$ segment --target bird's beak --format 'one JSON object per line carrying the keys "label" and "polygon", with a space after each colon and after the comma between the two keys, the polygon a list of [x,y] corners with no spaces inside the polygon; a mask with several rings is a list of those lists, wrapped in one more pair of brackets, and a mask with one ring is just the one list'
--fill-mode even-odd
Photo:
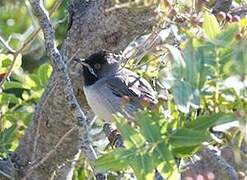
{"label": "bird's beak", "polygon": [[92,67],[84,61],[80,61],[80,65],[81,64],[86,67],[87,67],[91,74],[93,74],[97,79],[97,76]]}

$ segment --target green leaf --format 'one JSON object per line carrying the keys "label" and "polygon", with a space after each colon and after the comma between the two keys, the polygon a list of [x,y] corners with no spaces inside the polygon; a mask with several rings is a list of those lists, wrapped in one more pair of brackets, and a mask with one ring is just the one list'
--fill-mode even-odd
{"label": "green leaf", "polygon": [[3,152],[4,152],[9,149],[13,138],[15,133],[16,128],[16,124],[13,124],[11,127],[4,129],[5,130],[1,132],[0,135],[0,151]]}
{"label": "green leaf", "polygon": [[203,64],[208,65],[213,65],[213,67],[216,63],[216,46],[213,44],[209,42],[204,42],[203,44],[198,47],[199,46],[193,46],[194,49],[195,47],[195,59],[201,58],[198,60],[203,62]]}
{"label": "green leaf", "polygon": [[186,48],[184,50],[185,61],[186,65],[185,74],[185,79],[193,88],[194,89],[198,87],[199,77],[198,69],[198,65],[200,62],[196,58],[195,47],[194,49],[192,41],[190,41],[186,44]]}
{"label": "green leaf", "polygon": [[[192,74],[193,73],[190,73],[191,75],[190,76],[193,82],[195,88],[196,87],[199,89],[201,89],[206,81],[208,76],[212,75],[211,71],[210,71],[209,67],[215,67],[216,63],[216,57],[215,46],[209,43],[205,43],[198,47],[193,47],[196,49],[195,52],[194,64],[192,64],[192,68],[193,66],[197,66],[192,69],[196,70],[197,73]],[[189,75],[190,68],[187,69],[188,73]],[[191,61],[190,59],[189,61]],[[193,63],[192,61],[191,63]]]}
{"label": "green leaf", "polygon": [[[163,88],[164,87],[166,89],[171,89],[171,88],[177,80],[177,79],[181,79],[182,76],[183,78],[183,76],[180,71],[180,68],[176,69],[176,68],[171,69],[173,70],[164,69],[166,68],[162,69],[159,73],[159,81]],[[174,77],[175,72],[177,74],[177,76],[176,74]],[[176,78],[175,76],[176,76],[178,77]]]}
{"label": "green leaf", "polygon": [[4,88],[5,90],[8,89],[31,89],[29,87],[24,84],[21,83],[16,81],[6,81],[3,86],[3,90]]}
{"label": "green leaf", "polygon": [[198,89],[196,89],[193,93],[191,99],[190,98],[190,103],[191,107],[198,109],[200,106],[200,94]]}
{"label": "green leaf", "polygon": [[42,64],[38,69],[38,76],[40,79],[41,83],[43,87],[47,84],[49,78],[52,72],[52,68],[50,64],[46,63],[44,64]]}
{"label": "green leaf", "polygon": [[209,128],[213,126],[230,122],[235,121],[236,119],[235,115],[232,113],[216,113],[216,114],[201,116],[200,116],[195,120],[186,125],[186,129],[187,128],[195,130],[203,130]]}
{"label": "green leaf", "polygon": [[[10,54],[0,54],[0,67],[4,67],[9,68],[11,65],[14,59],[14,55]],[[16,57],[14,67],[13,65],[13,70],[20,68],[22,63],[22,55],[20,54],[19,53]]]}
{"label": "green leaf", "polygon": [[167,44],[165,44],[165,48],[167,48],[175,63],[183,68],[185,67],[185,63],[182,55],[180,50],[178,49],[174,46]]}
{"label": "green leaf", "polygon": [[[166,47],[169,52],[171,59],[172,74],[171,74],[166,78],[165,79],[169,81],[169,80],[173,79],[173,76],[177,78],[177,79],[181,79],[183,77],[184,71],[186,66],[185,61],[182,55],[180,50],[173,46],[166,44],[165,45],[165,49]],[[167,73],[169,73],[168,71]],[[170,61],[170,58],[169,59]]]}
{"label": "green leaf", "polygon": [[119,129],[124,140],[125,145],[129,148],[134,147],[139,147],[143,146],[145,142],[144,138],[140,135],[140,133],[130,126],[127,121],[122,115],[118,114],[115,118],[116,120],[118,129]]}
{"label": "green leaf", "polygon": [[140,126],[140,131],[143,136],[148,142],[153,143],[157,142],[157,141],[161,140],[162,134],[161,136],[160,130],[161,132],[161,127],[159,127],[159,120],[163,118],[157,113],[156,113],[149,111],[141,111],[143,112],[139,112],[135,115],[137,115],[137,120]]}
{"label": "green leaf", "polygon": [[221,68],[223,69],[225,64],[232,60],[233,53],[233,49],[231,48],[224,48],[220,50],[219,59],[219,63],[221,64]]}
{"label": "green leaf", "polygon": [[247,52],[246,54],[247,50],[247,43],[246,41],[242,41],[238,43],[235,47],[233,53],[234,64],[236,71],[236,73],[242,76],[245,76],[247,73]]}
{"label": "green leaf", "polygon": [[209,133],[206,131],[202,131],[191,129],[187,129],[183,128],[185,129],[178,129],[171,133],[173,134],[169,135],[169,141],[172,146],[176,148],[179,147],[194,146],[199,145],[203,142],[211,138],[210,137]]}
{"label": "green leaf", "polygon": [[1,62],[2,66],[3,67],[9,67],[12,63],[11,59],[9,59],[11,58],[7,56],[3,59],[2,60],[2,64]]}
{"label": "green leaf", "polygon": [[182,81],[177,83],[172,87],[172,93],[174,97],[175,103],[180,111],[184,113],[189,113],[190,105],[190,101],[193,95],[193,91],[189,83],[185,82],[186,81]]}
{"label": "green leaf", "polygon": [[[11,122],[15,122],[19,121],[23,123],[29,122],[31,120],[31,116],[33,112],[28,112],[24,110],[20,111],[6,111],[8,112],[4,113],[3,118],[8,121]],[[29,106],[25,105],[25,108]]]}
{"label": "green leaf", "polygon": [[173,154],[177,157],[187,157],[195,153],[199,150],[200,146],[196,145],[197,146],[189,146],[183,147],[173,148],[172,150]]}
{"label": "green leaf", "polygon": [[154,149],[152,153],[154,164],[161,175],[166,179],[179,179],[179,174],[176,165],[175,160],[173,156],[171,151],[168,148],[167,144],[163,141],[163,142],[157,144]]}
{"label": "green leaf", "polygon": [[30,86],[34,88],[31,89],[38,90],[43,89],[44,88],[41,80],[38,74],[32,74],[28,77],[32,80],[30,82],[35,84],[35,87],[34,85]]}
{"label": "green leaf", "polygon": [[227,47],[232,43],[235,38],[235,34],[239,31],[239,26],[236,24],[232,24],[234,25],[230,25],[227,29],[223,31],[219,34],[218,34],[216,38],[213,42],[215,45],[224,46],[222,47]]}
{"label": "green leaf", "polygon": [[130,161],[131,168],[133,169],[136,176],[138,180],[145,180],[154,179],[154,168],[152,162],[152,157],[147,153],[140,153],[139,151],[139,153],[135,155],[133,161]]}
{"label": "green leaf", "polygon": [[25,84],[26,87],[28,87],[28,89],[32,88],[37,86],[35,82],[31,79],[31,75],[28,74],[22,71],[15,71],[15,73],[13,75],[13,79],[23,84]]}
{"label": "green leaf", "polygon": [[136,152],[133,150],[121,148],[117,148],[119,149],[115,149],[111,152],[101,156],[100,158],[96,160],[95,165],[98,173],[99,172],[106,172],[110,170],[114,171],[118,171],[128,167],[130,164],[135,158]]}
{"label": "green leaf", "polygon": [[203,28],[204,32],[210,40],[214,40],[216,37],[220,32],[220,27],[218,22],[214,15],[210,14],[207,11],[204,15]]}
{"label": "green leaf", "polygon": [[0,104],[7,104],[12,103],[17,104],[21,103],[21,99],[20,99],[13,94],[5,93],[1,93],[0,96]]}

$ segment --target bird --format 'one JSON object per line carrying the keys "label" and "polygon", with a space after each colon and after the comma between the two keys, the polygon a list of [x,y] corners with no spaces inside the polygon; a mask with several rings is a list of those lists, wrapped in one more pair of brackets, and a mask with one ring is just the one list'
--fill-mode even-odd
{"label": "bird", "polygon": [[123,60],[123,56],[112,53],[106,50],[101,50],[92,54],[83,61],[81,61],[82,66],[83,86],[83,90],[88,104],[96,116],[97,115],[100,119],[102,119],[106,122],[114,122],[114,114],[119,113],[123,114],[126,118],[133,117],[133,113],[138,110],[142,108],[143,101],[148,103],[148,107],[153,107],[157,104],[156,95],[154,90],[148,81],[138,75],[134,72],[126,68],[122,67],[120,62],[124,61]]}

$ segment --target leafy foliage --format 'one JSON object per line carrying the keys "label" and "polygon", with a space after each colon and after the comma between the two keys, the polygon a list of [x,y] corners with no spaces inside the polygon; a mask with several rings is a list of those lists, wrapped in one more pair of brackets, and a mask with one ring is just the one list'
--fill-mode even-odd
{"label": "leafy foliage", "polygon": [[[201,148],[203,143],[213,143],[215,140],[211,128],[226,123],[239,121],[239,117],[236,112],[244,111],[246,113],[246,80],[246,68],[243,68],[246,62],[245,54],[246,50],[245,45],[246,41],[235,39],[236,35],[239,31],[240,23],[222,24],[218,23],[216,17],[205,11],[203,18],[203,22],[202,26],[196,27],[197,35],[189,29],[183,33],[186,35],[186,43],[181,43],[182,53],[174,46],[165,44],[163,50],[170,54],[166,60],[172,62],[169,66],[159,69],[160,73],[157,77],[161,86],[157,85],[157,88],[162,92],[163,88],[170,90],[166,101],[154,111],[147,110],[141,111],[136,114],[136,124],[132,127],[127,120],[120,116],[116,117],[117,126],[123,137],[126,148],[120,150],[116,149],[104,155],[96,161],[96,166],[100,172],[130,168],[134,171],[137,179],[150,179],[155,177],[155,169],[159,171],[161,175],[167,179],[178,179],[179,175],[175,160],[176,156],[185,159],[195,153]],[[160,56],[157,61],[149,64],[149,66],[158,66],[165,58]],[[143,72],[139,71],[143,75],[150,73],[144,70],[148,68],[144,63]],[[231,79],[238,80],[234,83]],[[146,77],[152,77],[151,73]],[[165,106],[168,110],[164,111]],[[228,81],[232,82],[231,86]]]}
{"label": "leafy foliage", "polygon": [[[132,128],[124,117],[120,116],[116,118],[117,126],[125,140],[126,148],[124,149],[117,149],[101,157],[96,163],[99,171],[112,170],[114,167],[114,170],[120,170],[124,168],[131,167],[135,173],[138,179],[149,179],[154,177],[155,173],[155,167],[159,170],[161,174],[167,176],[165,177],[177,178],[178,174],[175,161],[169,146],[166,133],[164,133],[168,130],[163,128],[168,125],[166,121],[160,113],[149,111],[141,111],[136,114],[137,123],[138,121],[140,128]],[[176,137],[175,133],[173,137]]]}
{"label": "leafy foliage", "polygon": [[[136,113],[135,123],[131,123],[120,115],[116,116],[116,124],[124,140],[125,148],[106,150],[95,163],[97,171],[110,173],[109,178],[116,179],[117,175],[114,171],[121,172],[134,173],[137,179],[154,179],[156,170],[167,179],[177,179],[179,175],[176,159],[180,158],[185,160],[197,152],[206,144],[215,144],[219,146],[234,146],[236,152],[240,152],[240,147],[246,135],[247,83],[246,77],[247,71],[247,49],[246,32],[247,20],[243,18],[236,22],[228,22],[225,18],[221,19],[209,12],[210,5],[205,8],[200,8],[200,4],[193,5],[194,1],[180,1],[172,6],[170,1],[154,1],[150,0],[141,2],[142,5],[147,6],[158,3],[162,21],[172,22],[167,30],[165,40],[157,47],[156,51],[143,56],[139,64],[135,64],[135,60],[129,61],[127,67],[135,71],[148,80],[155,88],[160,96],[166,96],[165,100],[161,98],[157,106],[154,110],[145,109]],[[15,56],[4,48],[0,48],[0,81],[7,74],[15,58],[15,63],[12,69],[12,74],[0,88],[0,156],[6,156],[17,147],[18,143],[30,121],[36,106],[43,92],[52,71],[51,66],[46,63],[47,59],[45,55],[43,45],[39,40],[39,34],[32,36],[37,28],[28,2],[0,1],[0,8],[0,34],[13,49],[19,49],[31,38],[32,40]],[[65,10],[68,2],[64,0],[60,7],[51,18],[56,28],[56,39],[59,45],[62,41],[66,31]],[[221,142],[216,140],[212,131],[216,126],[229,123],[236,122],[240,127],[233,132],[226,132],[222,129],[227,135],[228,140]],[[74,179],[87,179],[92,176],[92,171],[85,159],[81,159],[74,174]],[[55,0],[45,0],[45,5],[50,11],[53,7]],[[98,152],[102,152],[106,144],[100,142],[96,147]],[[167,34],[173,32],[172,41]],[[241,5],[244,1],[236,0]],[[92,131],[98,128],[95,124]],[[116,0],[116,5],[122,2]],[[237,145],[232,143],[237,141]]]}
{"label": "leafy foliage", "polygon": [[51,74],[52,69],[49,64],[42,64],[34,73],[28,74],[21,71],[20,67],[14,71],[11,80],[4,83],[0,96],[1,112],[1,129],[3,130],[0,134],[0,155],[6,155],[9,151],[13,151],[17,145],[20,137],[23,133],[30,121],[36,105],[41,96],[48,81],[48,79]]}
{"label": "leafy foliage", "polygon": [[[0,81],[11,71],[10,77],[0,86],[0,156],[7,156],[10,151],[14,151],[18,144],[20,138],[23,136],[24,132],[30,121],[34,112],[36,106],[45,88],[52,71],[51,66],[46,62],[47,58],[44,51],[43,44],[39,39],[41,32],[37,31],[37,24],[32,13],[31,7],[28,1],[3,1],[0,2],[0,27],[1,25],[0,34],[1,38],[7,42],[4,42],[16,52],[11,52],[1,44],[0,51]],[[67,1],[60,1],[63,2],[59,9],[51,18],[53,22],[59,22],[65,24],[57,32],[56,36],[58,43],[61,43],[66,29],[65,21],[60,21],[63,17]],[[51,11],[56,1],[52,0],[46,0],[44,2],[47,9]]]}

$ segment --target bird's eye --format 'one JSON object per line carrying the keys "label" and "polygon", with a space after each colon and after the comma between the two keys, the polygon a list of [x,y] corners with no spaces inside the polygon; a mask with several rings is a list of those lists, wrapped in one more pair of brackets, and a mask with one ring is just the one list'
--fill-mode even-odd
{"label": "bird's eye", "polygon": [[101,68],[101,65],[98,63],[94,65],[94,68],[98,70]]}

